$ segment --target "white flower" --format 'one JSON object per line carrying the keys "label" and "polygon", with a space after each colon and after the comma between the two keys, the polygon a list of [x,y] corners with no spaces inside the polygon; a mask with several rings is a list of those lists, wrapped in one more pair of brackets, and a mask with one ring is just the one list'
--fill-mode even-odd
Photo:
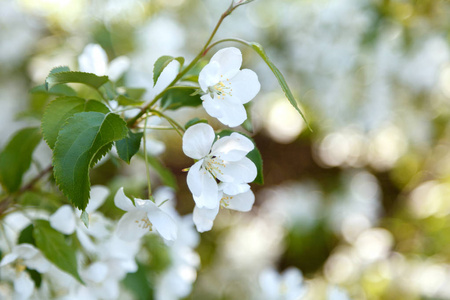
{"label": "white flower", "polygon": [[34,282],[26,271],[24,272],[26,268],[33,269],[40,273],[44,273],[48,271],[51,265],[44,257],[38,249],[29,244],[21,244],[14,247],[11,253],[7,254],[0,262],[0,268],[15,262],[16,277],[14,280],[14,289],[19,299],[28,299],[34,291]]}
{"label": "white flower", "polygon": [[300,299],[305,294],[306,290],[302,283],[303,279],[302,273],[297,269],[292,267],[282,272],[284,273],[280,275],[275,269],[272,268],[264,269],[260,276],[259,281],[263,294],[262,299],[279,300],[296,300]]}
{"label": "white flower", "polygon": [[247,119],[246,111],[243,105],[253,99],[260,90],[260,85],[256,73],[248,69],[239,70],[242,64],[242,55],[239,49],[232,47],[219,50],[211,59],[209,63],[201,71],[199,75],[199,83],[201,88],[206,94],[201,97],[203,101],[203,106],[208,114],[218,119],[224,124],[233,127],[240,125]]}
{"label": "white flower", "polygon": [[122,187],[116,193],[114,201],[117,207],[127,212],[121,218],[117,226],[117,235],[124,240],[130,241],[138,239],[150,231],[156,230],[164,239],[174,241],[177,237],[177,226],[173,218],[158,207],[158,205],[150,200],[135,199],[135,206],[132,202],[124,193]]}
{"label": "white flower", "polygon": [[[255,196],[248,185],[244,183],[240,189],[244,189],[244,192],[239,191],[239,187],[236,194],[235,188],[227,193],[220,191],[219,196],[219,201],[220,205],[213,209],[204,208],[200,208],[197,206],[195,206],[193,214],[193,219],[197,229],[199,232],[203,232],[211,230],[213,222],[217,215],[219,211],[219,207],[245,212],[250,211],[252,207],[255,200]],[[220,183],[219,190],[223,190],[223,185],[225,185]]]}
{"label": "white flower", "polygon": [[71,205],[63,205],[54,213],[49,218],[50,225],[55,229],[64,234],[68,235],[76,232],[77,238],[85,249],[91,252],[94,252],[96,247],[89,236],[99,239],[103,239],[110,235],[108,228],[111,225],[109,220],[101,214],[94,211],[103,204],[109,194],[109,190],[103,186],[92,186],[90,194],[90,200],[85,210],[89,215],[89,226],[87,229],[80,219],[81,212],[77,208],[75,211]]}
{"label": "white flower", "polygon": [[186,155],[194,159],[198,160],[190,169],[187,176],[187,183],[189,188],[193,195],[197,207],[202,208],[214,209],[218,208],[220,202],[218,185],[216,179],[232,185],[238,185],[251,182],[256,178],[257,172],[255,164],[245,156],[254,148],[253,143],[246,137],[238,133],[233,133],[229,136],[218,139],[214,144],[215,134],[211,126],[201,123],[188,128],[183,137],[183,150]]}
{"label": "white flower", "polygon": [[78,60],[79,66],[80,71],[84,72],[93,73],[99,76],[107,75],[111,81],[117,81],[122,75],[130,66],[130,62],[128,58],[124,56],[117,57],[108,64],[108,59],[106,53],[100,45],[96,44],[88,44],[84,49]]}

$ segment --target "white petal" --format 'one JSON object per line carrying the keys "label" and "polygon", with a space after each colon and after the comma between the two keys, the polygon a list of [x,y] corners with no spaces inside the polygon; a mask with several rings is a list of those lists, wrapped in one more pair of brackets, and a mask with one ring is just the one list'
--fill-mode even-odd
{"label": "white petal", "polygon": [[252,141],[246,137],[241,134],[234,132],[229,136],[223,137],[218,140],[214,144],[212,148],[211,155],[220,156],[221,159],[228,161],[236,161],[240,160],[244,157],[251,151],[254,149],[254,145]]}
{"label": "white petal", "polygon": [[31,259],[33,257],[39,253],[39,250],[32,245],[30,244],[19,244],[13,248],[12,252],[17,254],[17,256],[25,260]]}
{"label": "white petal", "polygon": [[259,282],[262,289],[267,297],[267,299],[276,299],[279,295],[279,284],[280,282],[279,275],[274,269],[270,268],[263,270],[259,277]]}
{"label": "white petal", "polygon": [[203,123],[199,123],[188,128],[183,136],[183,152],[188,156],[194,159],[200,159],[206,156],[210,151],[215,138],[215,134],[213,129],[210,125]]}
{"label": "white petal", "polygon": [[96,247],[96,246],[88,235],[85,231],[79,228],[76,231],[77,238],[84,249],[91,253],[95,253]]}
{"label": "white petal", "polygon": [[208,64],[200,71],[198,81],[200,86],[202,90],[206,93],[208,92],[208,88],[213,86],[217,84],[220,80],[220,76],[219,72],[220,66],[218,62],[211,62]]}
{"label": "white petal", "polygon": [[202,104],[204,108],[209,115],[218,119],[223,124],[231,127],[235,127],[241,125],[247,118],[247,114],[243,104],[237,102],[230,99],[232,97],[227,97],[223,99],[211,99],[208,95],[208,97],[203,96],[202,99],[204,100]]}
{"label": "white petal", "polygon": [[124,214],[117,224],[116,233],[118,237],[126,241],[132,241],[136,240],[140,238],[148,232],[149,232],[149,228],[143,228],[141,219],[146,219],[147,215],[145,211],[134,210]]}
{"label": "white petal", "polygon": [[92,264],[83,272],[84,274],[84,278],[85,278],[96,283],[100,283],[105,280],[105,279],[108,274],[108,266],[105,264],[100,262],[96,262]]}
{"label": "white petal", "polygon": [[219,200],[219,194],[217,182],[211,174],[203,168],[197,171],[191,168],[188,174],[188,185],[191,190],[191,186],[193,186],[201,192],[197,194],[192,191],[194,200],[197,206],[201,207],[214,208],[218,206]]}
{"label": "white petal", "polygon": [[147,207],[147,211],[148,217],[150,221],[153,225],[153,229],[157,231],[164,239],[172,241],[177,239],[177,226],[175,222],[171,217],[156,206],[153,202],[149,201],[149,205]]}
{"label": "white petal", "polygon": [[217,165],[221,172],[221,173],[217,172],[217,178],[221,181],[231,183],[238,183],[236,184],[245,183],[250,183],[256,178],[257,174],[257,170],[255,164],[251,160],[246,157],[245,156],[242,160],[234,162],[226,162],[225,166]]}
{"label": "white petal", "polygon": [[301,271],[293,267],[290,267],[283,272],[282,279],[288,288],[292,288],[298,286],[302,284],[303,278]]}
{"label": "white petal", "polygon": [[114,199],[114,202],[117,207],[125,211],[127,211],[134,210],[135,208],[131,200],[124,194],[123,187],[121,187],[117,192]]}
{"label": "white petal", "polygon": [[204,160],[200,160],[190,167],[190,168],[187,175],[187,182],[189,189],[194,196],[200,196],[202,192],[202,182],[201,173],[204,170],[200,171]]}
{"label": "white petal", "polygon": [[96,186],[92,186],[90,193],[90,199],[88,204],[86,208],[86,212],[90,214],[97,210],[104,202],[108,196],[109,194],[109,189],[104,186],[98,185],[94,185]]}
{"label": "white petal", "polygon": [[162,92],[176,77],[178,74],[180,67],[180,63],[176,60],[174,60],[168,64],[163,70],[158,78],[157,82],[156,83],[153,88],[153,96],[155,96]]}
{"label": "white petal", "polygon": [[229,183],[220,183],[219,185],[219,189],[223,191],[225,194],[233,196],[239,194],[247,192],[249,189],[250,191],[250,187],[249,185],[245,183],[241,184]]}
{"label": "white petal", "polygon": [[34,282],[26,272],[22,271],[19,275],[14,281],[14,290],[19,294],[22,299],[28,299],[32,294],[35,286]]}
{"label": "white petal", "polygon": [[106,53],[99,44],[88,44],[84,49],[82,54],[79,57],[79,65],[80,71],[85,72],[93,73],[100,76],[106,75],[108,59]]}
{"label": "white petal", "polygon": [[75,230],[76,225],[75,214],[73,208],[69,205],[62,205],[56,212],[51,215],[49,219],[51,227],[52,227],[60,232],[64,234],[72,234]]}
{"label": "white petal", "polygon": [[194,207],[193,216],[193,220],[198,232],[203,232],[211,230],[214,221],[219,211],[219,205],[218,207],[214,209],[200,208],[197,206]]}
{"label": "white petal", "polygon": [[232,79],[230,79],[232,90],[232,96],[236,97],[240,100],[243,105],[253,99],[258,93],[260,90],[261,86],[259,82],[257,74],[251,70],[247,69],[243,69],[238,72]]}
{"label": "white petal", "polygon": [[125,56],[121,56],[116,58],[110,62],[107,74],[110,80],[115,81],[117,81],[130,66],[130,59]]}
{"label": "white petal", "polygon": [[32,258],[25,261],[25,264],[28,268],[36,270],[40,273],[44,273],[48,271],[50,269],[51,265],[49,261],[44,257],[42,253],[38,252],[37,254],[32,257]]}
{"label": "white petal", "polygon": [[0,262],[0,267],[2,267],[15,261],[18,257],[17,253],[11,252],[13,253],[10,253],[6,254]]}
{"label": "white petal", "polygon": [[247,212],[251,210],[253,205],[255,201],[255,197],[252,191],[250,190],[244,193],[232,196],[229,196],[228,204],[227,208],[230,209],[245,212]]}
{"label": "white petal", "polygon": [[242,64],[242,56],[241,51],[237,48],[233,47],[230,47],[219,50],[211,59],[210,62],[215,62],[219,63],[220,67],[219,72],[225,78],[231,78],[236,75],[240,68]]}

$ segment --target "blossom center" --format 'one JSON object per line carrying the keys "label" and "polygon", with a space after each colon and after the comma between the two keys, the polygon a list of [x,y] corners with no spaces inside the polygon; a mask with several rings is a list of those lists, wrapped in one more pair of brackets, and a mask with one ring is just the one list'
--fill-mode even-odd
{"label": "blossom center", "polygon": [[26,268],[25,264],[23,259],[18,259],[16,260],[15,269],[16,273],[18,274],[24,271]]}
{"label": "blossom center", "polygon": [[153,227],[153,225],[148,218],[149,217],[143,217],[143,218],[139,220],[135,220],[135,224],[136,222],[140,228],[147,229],[150,231],[152,231]]}
{"label": "blossom center", "polygon": [[217,174],[219,174],[224,175],[221,169],[221,167],[225,168],[226,166],[223,160],[216,156],[211,156],[204,160],[204,161],[203,165],[206,170],[210,172],[213,176],[217,178]]}
{"label": "blossom center", "polygon": [[221,200],[220,199],[220,203],[221,207],[226,208],[228,208],[229,204],[229,201],[234,198],[231,196],[223,196]]}
{"label": "blossom center", "polygon": [[[232,96],[232,92],[231,83],[228,78],[223,80],[222,80],[217,83],[213,86],[208,87],[208,90],[210,94],[211,98],[214,98],[214,95],[217,95],[217,98],[220,99],[225,98],[225,96]],[[223,77],[223,75],[220,76]]]}

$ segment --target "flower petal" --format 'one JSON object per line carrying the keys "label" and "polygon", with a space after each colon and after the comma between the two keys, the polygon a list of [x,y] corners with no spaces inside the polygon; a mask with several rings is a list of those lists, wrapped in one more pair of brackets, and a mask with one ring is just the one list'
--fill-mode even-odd
{"label": "flower petal", "polygon": [[20,244],[15,246],[14,247],[12,251],[12,252],[17,254],[17,256],[25,260],[31,259],[32,258],[39,253],[39,250],[32,245],[30,244]]}
{"label": "flower petal", "polygon": [[109,194],[109,189],[104,186],[98,185],[96,185],[91,187],[90,195],[90,199],[85,211],[90,214],[97,210],[104,202],[108,196]]}
{"label": "flower petal", "polygon": [[0,267],[2,267],[15,261],[18,257],[17,253],[11,252],[13,253],[10,253],[6,254],[0,262]]}
{"label": "flower petal", "polygon": [[75,231],[76,223],[75,216],[73,208],[69,205],[62,205],[56,212],[51,215],[49,219],[51,227],[52,227],[60,232],[64,234],[71,234]]}
{"label": "flower petal", "polygon": [[224,182],[240,184],[243,183],[250,183],[255,179],[257,174],[257,170],[255,164],[251,160],[245,157],[239,161],[233,162],[228,162],[224,165],[226,166],[218,165],[217,164],[217,168],[222,172],[217,172],[217,177],[220,181]]}
{"label": "flower petal", "polygon": [[200,86],[202,90],[206,93],[208,92],[208,88],[213,86],[217,84],[220,80],[220,73],[219,75],[220,66],[218,62],[210,62],[200,71],[198,81]]}
{"label": "flower petal", "polygon": [[214,208],[218,206],[219,200],[219,194],[217,182],[214,178],[208,171],[203,168],[200,169],[201,164],[204,161],[199,161],[191,167],[188,173],[187,180],[188,186],[191,191],[193,195],[194,200],[197,206],[201,207]]}
{"label": "flower petal", "polygon": [[136,240],[140,238],[148,232],[149,232],[149,228],[145,228],[142,223],[142,219],[146,220],[147,216],[146,211],[140,210],[134,210],[128,212],[124,214],[117,224],[116,233],[118,237],[126,241],[131,241]]}
{"label": "flower petal", "polygon": [[228,205],[226,208],[239,211],[246,212],[250,211],[255,201],[255,197],[252,191],[248,190],[247,192],[232,196],[229,196]]}
{"label": "flower petal", "polygon": [[79,66],[80,71],[85,72],[93,73],[100,76],[106,75],[107,71],[107,67],[108,59],[106,53],[100,45],[96,44],[88,44],[84,49],[78,60]]}
{"label": "flower petal", "polygon": [[246,137],[241,134],[235,132],[228,136],[221,138],[215,142],[213,146],[211,151],[211,155],[219,156],[222,159],[226,161],[236,161],[240,160],[244,157],[251,151],[254,149],[254,143]]}
{"label": "flower petal", "polygon": [[267,268],[262,271],[259,277],[259,283],[262,289],[267,297],[267,299],[276,299],[279,295],[280,276],[279,275],[273,268]]}
{"label": "flower petal", "polygon": [[183,144],[182,146],[184,154],[194,159],[200,159],[206,156],[210,151],[215,138],[215,134],[213,129],[210,125],[203,123],[199,123],[188,128],[183,136]]}
{"label": "flower petal", "polygon": [[250,191],[250,187],[249,185],[245,183],[241,184],[229,183],[220,183],[219,185],[219,189],[223,191],[223,193],[233,196],[239,194],[247,192],[249,189]]}
{"label": "flower petal", "polygon": [[216,62],[220,65],[219,73],[226,79],[230,79],[237,74],[242,64],[242,56],[241,52],[238,48],[232,47],[227,47],[229,48],[224,48],[220,50],[211,58],[210,62]]}
{"label": "flower petal", "polygon": [[204,100],[202,104],[204,108],[209,115],[218,119],[223,124],[231,127],[235,127],[241,125],[247,118],[247,114],[243,104],[237,102],[231,97],[226,97],[223,99],[212,99],[209,95],[205,95],[201,97]]}
{"label": "flower petal", "polygon": [[193,216],[193,220],[198,232],[203,232],[211,230],[214,221],[219,211],[219,205],[218,207],[214,209],[200,208],[197,206],[194,207]]}
{"label": "flower petal", "polygon": [[164,239],[172,241],[177,239],[177,225],[173,219],[169,215],[164,212],[152,202],[150,200],[146,209],[148,218],[153,225],[153,229],[157,231]]}
{"label": "flower petal", "polygon": [[38,252],[37,254],[32,257],[32,258],[25,261],[25,265],[29,268],[37,271],[40,273],[44,273],[48,271],[51,267],[52,266],[49,261],[45,258],[41,252]]}
{"label": "flower petal", "polygon": [[130,211],[135,209],[135,208],[131,200],[124,194],[123,187],[121,187],[117,192],[114,199],[114,202],[117,207],[125,211]]}
{"label": "flower petal", "polygon": [[127,56],[121,56],[116,58],[110,62],[107,74],[110,80],[115,81],[117,81],[130,66],[130,60]]}
{"label": "flower petal", "polygon": [[153,96],[155,96],[162,92],[176,77],[178,74],[180,68],[180,64],[177,60],[173,60],[165,67],[158,78],[158,79],[156,83],[153,88],[152,92]]}
{"label": "flower petal", "polygon": [[19,275],[14,281],[14,289],[16,293],[20,295],[20,299],[28,299],[32,294],[35,286],[34,282],[30,277],[27,272],[22,271]]}
{"label": "flower petal", "polygon": [[244,104],[250,101],[257,95],[260,90],[261,86],[259,82],[257,74],[253,71],[248,69],[241,70],[232,78],[230,80],[232,91],[232,95],[240,100],[241,103]]}

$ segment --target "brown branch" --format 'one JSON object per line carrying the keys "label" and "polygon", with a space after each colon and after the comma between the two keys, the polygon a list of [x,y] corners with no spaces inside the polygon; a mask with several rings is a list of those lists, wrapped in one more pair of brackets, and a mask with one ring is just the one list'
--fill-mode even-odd
{"label": "brown branch", "polygon": [[45,169],[43,170],[38,174],[28,183],[21,188],[15,193],[10,195],[0,202],[0,216],[4,215],[3,214],[10,206],[14,201],[14,198],[33,188],[34,185],[48,173],[52,171],[54,166],[50,165]]}

